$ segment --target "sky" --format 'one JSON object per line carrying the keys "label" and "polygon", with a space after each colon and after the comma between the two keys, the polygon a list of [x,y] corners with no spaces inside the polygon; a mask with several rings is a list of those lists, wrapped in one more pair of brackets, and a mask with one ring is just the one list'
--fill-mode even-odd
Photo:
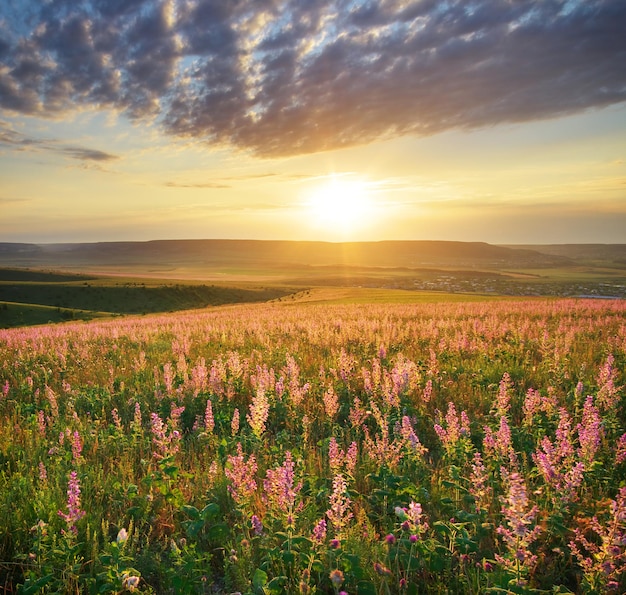
{"label": "sky", "polygon": [[356,241],[395,239],[481,241],[499,244],[626,243],[626,1],[612,0],[0,0],[0,241],[37,243],[202,238]]}

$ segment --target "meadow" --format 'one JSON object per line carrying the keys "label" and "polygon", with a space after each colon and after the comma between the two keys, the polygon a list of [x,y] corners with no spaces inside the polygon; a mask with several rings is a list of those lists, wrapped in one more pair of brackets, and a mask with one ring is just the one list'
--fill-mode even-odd
{"label": "meadow", "polygon": [[0,330],[0,582],[6,593],[197,593],[378,595],[396,593],[626,593],[626,422],[623,384],[626,359],[626,302],[560,299],[423,299],[418,303],[386,302],[351,290],[326,303],[314,291],[276,303],[226,306],[207,310]]}
{"label": "meadow", "polygon": [[225,304],[262,302],[291,294],[296,290],[283,286],[271,286],[239,280],[236,284],[228,283],[208,283],[196,280],[161,279],[144,275],[135,277],[68,273],[46,270],[10,268],[0,268],[0,328],[6,328],[60,322],[71,320],[90,320],[95,318],[177,311]]}

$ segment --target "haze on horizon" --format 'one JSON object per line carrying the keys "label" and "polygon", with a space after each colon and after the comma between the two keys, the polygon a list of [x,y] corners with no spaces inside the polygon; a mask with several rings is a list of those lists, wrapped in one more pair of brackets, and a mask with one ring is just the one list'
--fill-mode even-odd
{"label": "haze on horizon", "polygon": [[0,16],[0,242],[66,242],[202,238],[329,240],[431,239],[504,243],[626,243],[626,3],[621,0],[447,0],[262,0],[234,2],[208,0],[2,0]]}

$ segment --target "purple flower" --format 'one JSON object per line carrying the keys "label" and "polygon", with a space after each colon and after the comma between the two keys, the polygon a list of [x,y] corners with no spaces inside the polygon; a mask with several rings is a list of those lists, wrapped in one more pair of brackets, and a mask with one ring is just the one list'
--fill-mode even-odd
{"label": "purple flower", "polygon": [[80,484],[76,471],[72,471],[68,482],[67,497],[67,513],[63,513],[62,511],[58,511],[59,516],[63,518],[67,524],[69,531],[75,534],[77,533],[76,522],[85,516],[86,512],[81,509],[80,494],[81,493]]}
{"label": "purple flower", "polygon": [[239,432],[240,422],[240,416],[239,409],[235,408],[232,418],[231,423],[231,435],[234,436]]}
{"label": "purple flower", "polygon": [[327,524],[325,520],[321,519],[317,523],[312,532],[312,537],[313,541],[319,544],[323,543],[325,541],[327,532]]}
{"label": "purple flower", "polygon": [[522,476],[516,472],[509,474],[506,469],[502,467],[501,472],[507,484],[507,495],[501,498],[503,515],[506,523],[497,527],[496,532],[502,539],[507,550],[507,558],[496,554],[496,561],[504,567],[514,571],[519,576],[522,572],[527,573],[534,567],[537,561],[537,556],[532,553],[529,548],[542,531],[541,527],[534,522],[539,510],[536,505],[531,507],[527,495],[526,486]]}
{"label": "purple flower", "polygon": [[599,411],[594,405],[592,396],[588,396],[585,401],[581,423],[577,425],[580,448],[579,449],[579,455],[582,461],[587,465],[591,465],[600,446],[603,434],[602,425],[602,420]]}
{"label": "purple flower", "polygon": [[75,462],[80,460],[83,447],[82,441],[78,431],[74,431],[72,438],[72,455]]}
{"label": "purple flower", "polygon": [[213,432],[215,424],[214,421],[214,417],[212,407],[212,403],[210,399],[207,399],[207,402],[204,417],[204,423],[205,431],[209,434]]}
{"label": "purple flower", "polygon": [[465,411],[461,412],[460,419],[457,413],[456,408],[453,402],[449,402],[447,412],[445,416],[446,428],[439,424],[434,425],[435,431],[448,452],[454,449],[461,438],[470,435],[470,428],[469,419]]}
{"label": "purple flower", "polygon": [[270,509],[281,513],[291,519],[291,525],[293,522],[292,514],[296,507],[296,499],[302,487],[302,483],[295,484],[295,465],[292,459],[291,452],[286,451],[283,465],[275,469],[268,469],[266,472],[266,478],[263,482],[264,493],[264,499]]}
{"label": "purple flower", "polygon": [[616,463],[619,464],[626,460],[626,432],[619,438],[616,453]]}
{"label": "purple flower", "polygon": [[237,504],[242,505],[249,501],[257,488],[255,477],[257,470],[257,465],[255,457],[252,453],[246,461],[241,444],[237,443],[237,455],[229,456],[227,462],[228,466],[225,470],[225,475],[231,482],[227,489]]}
{"label": "purple flower", "polygon": [[251,518],[251,523],[254,534],[258,536],[262,534],[263,530],[263,525],[261,521],[257,515],[253,515]]}

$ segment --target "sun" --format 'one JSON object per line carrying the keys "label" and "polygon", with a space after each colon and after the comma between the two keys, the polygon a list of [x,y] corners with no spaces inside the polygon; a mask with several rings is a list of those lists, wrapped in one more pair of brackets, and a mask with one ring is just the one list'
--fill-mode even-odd
{"label": "sun", "polygon": [[306,197],[306,203],[308,214],[311,218],[311,223],[332,235],[350,235],[361,230],[373,222],[374,216],[373,204],[369,186],[367,182],[346,176],[330,176],[310,190]]}

